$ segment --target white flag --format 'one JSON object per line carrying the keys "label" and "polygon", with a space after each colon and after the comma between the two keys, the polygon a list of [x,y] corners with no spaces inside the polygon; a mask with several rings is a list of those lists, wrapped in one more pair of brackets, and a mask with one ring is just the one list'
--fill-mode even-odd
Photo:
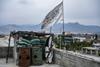
{"label": "white flag", "polygon": [[42,23],[41,29],[43,29],[51,25],[52,25],[59,20],[63,12],[62,10],[63,4],[63,2],[61,2],[61,3],[57,5],[54,9],[49,12],[45,18]]}

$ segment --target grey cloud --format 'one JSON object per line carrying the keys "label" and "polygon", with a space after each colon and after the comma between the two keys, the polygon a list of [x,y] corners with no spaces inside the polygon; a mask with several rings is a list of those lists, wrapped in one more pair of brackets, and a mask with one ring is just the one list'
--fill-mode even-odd
{"label": "grey cloud", "polygon": [[[0,23],[8,24],[12,23],[17,24],[37,24],[41,23],[41,22],[49,11],[61,1],[62,0],[0,0]],[[92,23],[97,25],[99,24],[100,26],[100,10],[99,6],[100,4],[100,0],[64,0],[64,8],[65,12],[64,10],[65,19],[72,19],[74,21],[75,19],[75,22],[78,21],[83,24],[89,24],[90,22],[90,18],[91,19],[94,21],[90,23]],[[65,22],[70,22],[67,20],[65,20]]]}
{"label": "grey cloud", "polygon": [[[100,18],[100,11],[99,13],[100,9],[99,7],[100,1],[100,0],[73,0],[75,1],[72,0],[68,1],[70,0],[65,0],[65,16],[68,18]],[[72,3],[72,1],[73,1],[73,2]],[[98,3],[98,4],[97,5],[97,3]],[[73,4],[74,4],[74,5],[73,6]]]}

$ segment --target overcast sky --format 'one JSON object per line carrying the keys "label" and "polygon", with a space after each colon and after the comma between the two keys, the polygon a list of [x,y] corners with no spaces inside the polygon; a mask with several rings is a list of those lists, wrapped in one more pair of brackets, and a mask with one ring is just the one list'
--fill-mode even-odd
{"label": "overcast sky", "polygon": [[[0,24],[37,24],[41,23],[41,22],[49,11],[53,9],[57,4],[61,2],[61,0],[0,0]],[[98,25],[100,26],[100,0],[64,0],[64,9],[65,21],[66,23],[71,22],[79,22],[80,24],[89,25]]]}

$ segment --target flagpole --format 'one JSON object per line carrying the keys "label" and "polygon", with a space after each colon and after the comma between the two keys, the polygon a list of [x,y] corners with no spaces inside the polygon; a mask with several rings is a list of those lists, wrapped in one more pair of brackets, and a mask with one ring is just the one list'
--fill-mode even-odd
{"label": "flagpole", "polygon": [[64,0],[61,1],[63,1],[62,4],[63,2],[62,7],[63,19],[62,18],[63,21],[63,32],[62,32],[64,36],[65,31],[64,28]]}
{"label": "flagpole", "polygon": [[62,0],[62,19],[63,25],[62,23],[63,28],[62,35],[60,48],[62,48],[62,45],[64,45],[64,37],[65,33],[64,26],[64,0]]}

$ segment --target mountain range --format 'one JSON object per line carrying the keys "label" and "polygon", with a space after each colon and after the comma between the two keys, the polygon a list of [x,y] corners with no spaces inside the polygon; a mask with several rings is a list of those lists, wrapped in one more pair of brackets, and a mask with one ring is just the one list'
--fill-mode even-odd
{"label": "mountain range", "polygon": [[[84,25],[77,23],[66,23],[65,22],[64,27],[65,32],[71,32],[84,33],[96,33],[100,32],[100,26],[90,25]],[[9,34],[11,30],[12,31],[15,31],[13,30],[20,31],[41,31],[41,24],[35,25],[34,24],[32,25],[33,24],[23,25],[9,24],[7,25],[0,25],[0,34]],[[52,27],[52,31],[55,33],[57,33],[61,32],[63,27],[62,28],[62,23],[58,23],[56,24]]]}

